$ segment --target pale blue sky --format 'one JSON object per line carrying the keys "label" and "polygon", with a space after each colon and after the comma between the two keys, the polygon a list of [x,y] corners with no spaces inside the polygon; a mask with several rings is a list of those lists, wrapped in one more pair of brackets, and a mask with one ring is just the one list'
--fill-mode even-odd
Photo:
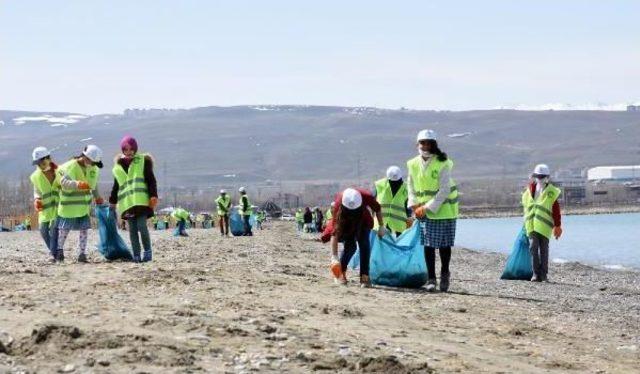
{"label": "pale blue sky", "polygon": [[552,102],[579,103],[596,102],[614,103],[640,101],[640,1],[539,1],[252,1],[70,0],[66,1],[4,0],[0,4],[0,109],[53,110],[89,113],[118,112],[130,107],[190,107],[212,105],[267,104],[306,104],[464,110],[515,104],[539,105]]}

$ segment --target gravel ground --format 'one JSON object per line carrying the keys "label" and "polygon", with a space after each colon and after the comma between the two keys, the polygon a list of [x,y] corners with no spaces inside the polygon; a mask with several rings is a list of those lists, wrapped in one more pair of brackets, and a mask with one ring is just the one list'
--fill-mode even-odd
{"label": "gravel ground", "polygon": [[[50,265],[37,233],[0,233],[0,372],[58,373],[182,373],[205,372],[382,372],[405,373],[454,372],[514,372],[637,373],[640,366],[640,273],[602,270],[576,264],[551,264],[549,283],[498,280],[506,257],[456,248],[452,259],[452,292],[429,294],[423,291],[377,287],[362,290],[354,282],[345,287],[332,284],[328,269],[329,247],[296,235],[292,223],[273,223],[253,237],[221,239],[215,230],[191,230],[189,238],[172,238],[169,232],[152,232],[155,262],[140,264],[103,261],[95,250],[90,251],[90,264],[74,264],[72,251],[68,249],[66,264]],[[75,248],[78,236],[72,233],[68,248]],[[95,233],[91,233],[88,243],[96,243]]]}

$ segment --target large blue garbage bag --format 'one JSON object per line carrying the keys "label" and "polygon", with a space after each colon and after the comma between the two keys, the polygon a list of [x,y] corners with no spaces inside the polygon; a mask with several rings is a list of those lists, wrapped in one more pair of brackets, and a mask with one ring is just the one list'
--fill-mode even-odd
{"label": "large blue garbage bag", "polygon": [[424,251],[421,241],[420,225],[414,225],[411,229],[407,230],[397,238],[388,233],[382,238],[378,237],[375,230],[372,230],[370,234],[371,249],[370,268],[370,280],[374,284],[398,287],[417,288],[422,287],[427,281],[427,269],[424,255]]}
{"label": "large blue garbage bag", "polygon": [[97,218],[99,237],[99,242],[97,248],[100,253],[108,260],[114,260],[118,259],[131,260],[133,259],[132,253],[124,241],[118,233],[115,213],[106,205],[105,205],[95,207],[95,214]]}
{"label": "large blue garbage bag", "polygon": [[526,234],[525,228],[523,227],[517,237],[513,245],[511,253],[508,258],[501,279],[520,280],[530,280],[533,274],[531,255],[529,249],[529,240]]}
{"label": "large blue garbage bag", "polygon": [[[230,225],[229,223],[231,233],[235,236],[240,236],[244,235],[244,225],[243,218],[237,210],[232,210],[230,214]],[[252,229],[256,226],[256,217],[252,214],[249,220],[249,223]]]}
{"label": "large blue garbage bag", "polygon": [[355,270],[359,268],[360,266],[360,256],[359,249],[356,249],[356,250],[349,263],[348,264],[348,268]]}

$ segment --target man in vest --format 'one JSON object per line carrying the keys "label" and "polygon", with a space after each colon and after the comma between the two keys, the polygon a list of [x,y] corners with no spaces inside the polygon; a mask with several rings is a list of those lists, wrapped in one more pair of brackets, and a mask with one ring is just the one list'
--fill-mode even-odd
{"label": "man in vest", "polygon": [[38,147],[33,150],[32,157],[32,164],[36,166],[35,171],[31,174],[30,179],[34,187],[34,207],[38,214],[39,231],[49,250],[54,262],[56,261],[58,234],[57,222],[56,222],[60,189],[59,178],[56,172],[57,166],[51,159],[50,153],[48,149],[44,147]]}
{"label": "man in vest", "polygon": [[249,199],[247,195],[246,188],[241,186],[239,190],[240,196],[239,206],[240,210],[240,214],[242,217],[244,225],[244,236],[253,236],[250,222],[250,218],[252,214],[252,206]]}
{"label": "man in vest", "polygon": [[176,209],[172,212],[172,217],[176,220],[178,235],[187,237],[188,235],[186,232],[186,223],[189,218],[190,220],[190,215],[188,211],[180,207]]}
{"label": "man in vest", "polygon": [[402,170],[397,166],[390,166],[386,172],[386,177],[375,182],[375,195],[376,199],[382,208],[382,214],[384,223],[387,229],[393,231],[398,237],[407,227],[408,216],[407,211],[408,194],[406,185],[402,178]]}
{"label": "man in vest", "polygon": [[296,211],[295,215],[295,219],[297,226],[297,230],[298,232],[302,232],[303,231],[304,223],[304,219],[302,210],[299,207]]}
{"label": "man in vest", "polygon": [[218,198],[215,200],[217,208],[217,213],[219,218],[219,222],[220,230],[222,236],[229,236],[229,217],[231,206],[231,199],[228,195],[224,189],[222,189]]}
{"label": "man in vest", "polygon": [[534,273],[532,280],[538,282],[547,281],[549,248],[549,240],[552,234],[558,240],[562,234],[560,206],[557,200],[561,193],[560,189],[549,182],[549,178],[550,174],[548,165],[540,164],[535,166],[532,176],[532,180],[522,195],[522,202],[524,213],[524,223],[526,231],[530,241],[530,250],[532,257],[532,265]]}
{"label": "man in vest", "polygon": [[329,209],[326,212],[324,216],[324,225],[323,230],[329,223],[333,218],[333,210],[335,206],[335,202],[331,202]]}

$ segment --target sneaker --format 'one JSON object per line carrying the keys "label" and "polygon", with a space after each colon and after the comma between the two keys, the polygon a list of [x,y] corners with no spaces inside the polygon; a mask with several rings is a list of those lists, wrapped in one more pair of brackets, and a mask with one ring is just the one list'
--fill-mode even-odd
{"label": "sneaker", "polygon": [[152,259],[152,251],[150,250],[145,250],[143,254],[142,261],[143,262],[150,262]]}
{"label": "sneaker", "polygon": [[57,252],[57,256],[56,258],[58,262],[64,262],[64,254],[63,250],[58,250]]}
{"label": "sneaker", "polygon": [[441,274],[440,283],[440,291],[443,292],[447,292],[449,288],[450,282],[450,274],[448,271],[447,273],[443,273]]}
{"label": "sneaker", "polygon": [[427,284],[426,288],[427,292],[435,292],[437,284],[437,280],[434,278],[435,279],[429,279],[427,282]]}
{"label": "sneaker", "polygon": [[363,288],[370,288],[371,286],[371,284],[370,279],[368,275],[362,275],[360,278],[360,287]]}
{"label": "sneaker", "polygon": [[141,259],[139,255],[134,255],[133,258],[133,262],[136,263],[140,263],[141,261]]}
{"label": "sneaker", "polygon": [[531,280],[531,282],[541,282],[542,280],[543,279],[536,274],[534,274]]}
{"label": "sneaker", "polygon": [[540,279],[541,282],[547,282],[548,284],[549,280],[546,274],[545,274],[541,276]]}
{"label": "sneaker", "polygon": [[334,283],[346,286],[348,283],[346,276],[343,274],[338,278],[334,278]]}
{"label": "sneaker", "polygon": [[80,253],[77,258],[77,262],[80,263],[86,263],[88,262],[87,257],[85,253]]}

